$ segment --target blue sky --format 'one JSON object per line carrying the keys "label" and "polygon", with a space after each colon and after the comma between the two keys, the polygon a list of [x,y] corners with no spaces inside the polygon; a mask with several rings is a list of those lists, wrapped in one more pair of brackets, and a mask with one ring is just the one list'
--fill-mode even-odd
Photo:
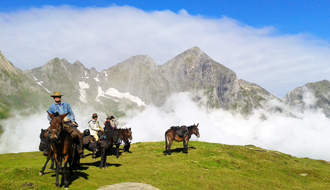
{"label": "blue sky", "polygon": [[112,1],[100,0],[94,1],[86,0],[82,1],[64,0],[58,1],[40,0],[18,1],[2,0],[0,8],[0,12],[11,12],[19,10],[29,9],[32,7],[36,7],[40,8],[46,5],[56,6],[67,5],[78,7],[106,7],[116,5],[120,6],[129,5],[146,11],[163,10],[170,10],[174,12],[184,9],[190,14],[195,15],[200,15],[212,18],[219,18],[223,16],[229,17],[251,26],[257,27],[274,26],[282,33],[288,33],[292,34],[303,33],[308,33],[329,41],[330,39],[330,1],[326,0],[272,0],[268,1],[252,0],[209,0],[205,1],[191,0],[176,1],[174,0],[159,1],[149,0],[124,0]]}
{"label": "blue sky", "polygon": [[135,55],[148,55],[159,65],[163,64],[184,51],[195,46],[199,48],[213,59],[234,71],[239,78],[259,85],[281,99],[290,91],[309,82],[314,82],[326,79],[330,81],[330,20],[330,1],[318,1],[300,0],[286,1],[282,0],[272,1],[241,0],[221,1],[95,1],[2,1],[0,8],[0,51],[17,67],[23,70],[42,66],[55,57],[64,58],[72,63],[78,60],[88,68],[94,67],[99,71],[106,69]]}

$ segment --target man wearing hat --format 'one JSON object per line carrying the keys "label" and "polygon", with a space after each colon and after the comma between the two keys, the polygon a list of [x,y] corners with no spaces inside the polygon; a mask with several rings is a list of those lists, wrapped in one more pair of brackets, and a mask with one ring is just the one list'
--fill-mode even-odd
{"label": "man wearing hat", "polygon": [[92,119],[88,122],[90,131],[90,135],[94,136],[94,137],[96,140],[97,142],[99,138],[97,134],[101,129],[102,131],[102,127],[100,125],[98,119],[97,121],[98,117],[98,116],[95,112],[92,116]]}
{"label": "man wearing hat", "polygon": [[[82,143],[82,139],[78,132],[77,126],[78,128],[78,126],[75,121],[75,117],[73,112],[71,108],[68,103],[62,102],[61,101],[61,97],[64,96],[59,93],[61,92],[54,92],[54,94],[50,96],[54,98],[55,103],[50,106],[48,110],[49,113],[55,116],[63,115],[64,114],[68,113],[68,115],[62,120],[64,121],[63,126],[66,131],[71,135],[77,145],[77,149],[78,153],[83,155]],[[48,155],[49,149],[49,145],[48,145],[45,151],[44,150],[44,155]],[[49,143],[50,133],[45,143],[49,144]],[[47,113],[48,118],[49,122],[51,119]]]}

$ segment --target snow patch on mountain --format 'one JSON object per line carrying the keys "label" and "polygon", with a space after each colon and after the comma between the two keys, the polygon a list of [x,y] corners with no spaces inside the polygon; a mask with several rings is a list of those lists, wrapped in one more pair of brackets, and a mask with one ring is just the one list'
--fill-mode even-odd
{"label": "snow patch on mountain", "polygon": [[[117,102],[119,101],[117,99],[122,99],[125,98],[135,103],[139,106],[146,106],[145,102],[144,102],[138,97],[132,95],[128,92],[123,93],[118,91],[118,90],[114,88],[109,88],[105,93],[99,85],[98,88],[98,94],[95,100],[98,102],[100,102],[101,101],[97,98],[102,97],[109,98]],[[113,98],[118,98],[116,99]]]}
{"label": "snow patch on mountain", "polygon": [[49,93],[51,93],[49,90],[42,85],[43,83],[43,81],[39,81],[38,83],[38,79],[34,76],[32,77],[35,79],[37,84],[39,85]]}
{"label": "snow patch on mountain", "polygon": [[120,99],[125,98],[131,100],[131,101],[136,103],[139,106],[146,106],[144,102],[139,98],[135,96],[129,94],[131,93],[128,92],[122,93],[117,90],[113,88],[109,88],[106,92],[105,94],[110,96],[115,97]]}
{"label": "snow patch on mountain", "polygon": [[99,75],[98,73],[97,76],[93,79],[98,82],[101,80],[98,79]]}
{"label": "snow patch on mountain", "polygon": [[79,85],[80,89],[79,88],[80,96],[81,97],[79,97],[82,102],[87,103],[86,95],[86,91],[85,90],[89,88],[89,85],[83,81],[81,81],[83,82],[79,81]]}

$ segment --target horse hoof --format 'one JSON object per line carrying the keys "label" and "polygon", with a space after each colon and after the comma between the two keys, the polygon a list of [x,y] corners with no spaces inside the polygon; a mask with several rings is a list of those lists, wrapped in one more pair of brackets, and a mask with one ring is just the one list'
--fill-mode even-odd
{"label": "horse hoof", "polygon": [[41,172],[40,171],[39,176],[43,176],[43,173]]}
{"label": "horse hoof", "polygon": [[63,189],[67,190],[70,188],[66,187]]}

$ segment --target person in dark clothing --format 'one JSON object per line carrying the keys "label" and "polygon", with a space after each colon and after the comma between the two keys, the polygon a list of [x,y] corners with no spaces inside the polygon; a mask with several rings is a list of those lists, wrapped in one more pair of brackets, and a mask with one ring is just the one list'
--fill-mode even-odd
{"label": "person in dark clothing", "polygon": [[104,128],[105,131],[108,131],[112,129],[111,126],[110,122],[110,118],[109,115],[106,119],[106,122],[104,124],[105,127]]}

